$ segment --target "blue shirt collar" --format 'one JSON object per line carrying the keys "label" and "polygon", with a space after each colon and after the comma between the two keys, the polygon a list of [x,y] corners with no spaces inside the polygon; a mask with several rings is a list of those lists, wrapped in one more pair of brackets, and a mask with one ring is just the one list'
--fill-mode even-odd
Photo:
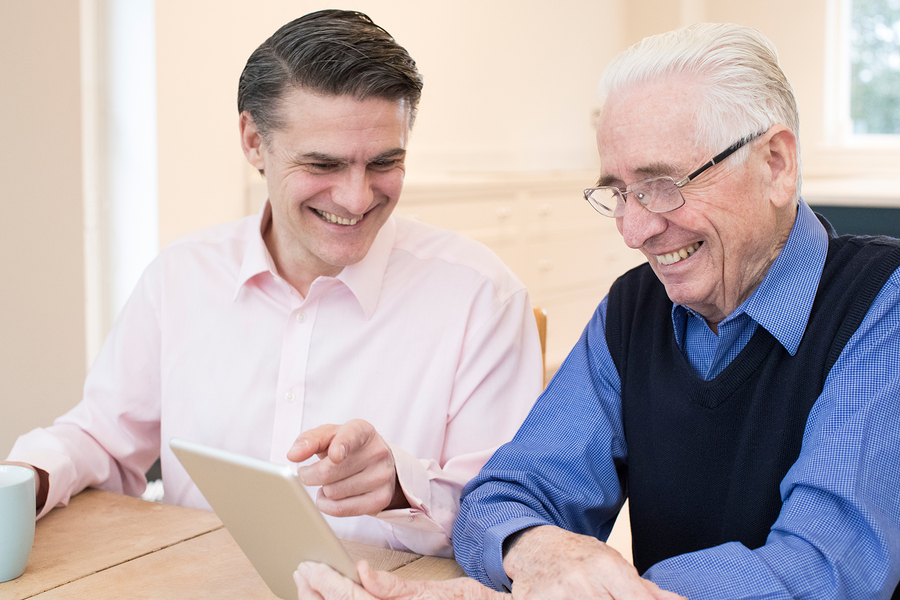
{"label": "blue shirt collar", "polygon": [[[745,302],[723,321],[724,324],[744,314],[771,333],[792,356],[796,353],[806,328],[825,261],[828,244],[828,237],[825,229],[808,205],[801,199],[799,203],[797,217],[788,239],[763,281]],[[701,317],[683,305],[673,305],[672,316],[676,339],[680,347],[684,347],[684,335],[687,312]]]}

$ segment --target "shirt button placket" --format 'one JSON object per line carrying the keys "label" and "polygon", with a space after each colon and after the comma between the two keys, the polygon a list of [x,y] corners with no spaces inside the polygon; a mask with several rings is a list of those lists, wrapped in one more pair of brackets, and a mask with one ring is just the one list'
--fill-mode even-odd
{"label": "shirt button placket", "polygon": [[270,460],[274,462],[283,460],[284,454],[304,427],[303,420],[305,386],[308,364],[310,339],[316,312],[316,303],[292,298],[291,312],[287,315],[283,337],[276,401],[271,454]]}

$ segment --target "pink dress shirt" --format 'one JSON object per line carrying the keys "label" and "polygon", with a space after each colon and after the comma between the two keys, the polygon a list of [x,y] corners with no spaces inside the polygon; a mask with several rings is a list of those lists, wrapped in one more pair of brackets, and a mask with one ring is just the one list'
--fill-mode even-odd
{"label": "pink dress shirt", "polygon": [[400,482],[412,508],[382,512],[378,517],[327,518],[339,537],[427,554],[451,556],[450,537],[462,486],[474,476],[498,446],[512,438],[542,387],[540,347],[528,294],[521,282],[485,247],[458,234],[397,217],[387,220],[365,259],[336,276],[315,279],[305,299],[279,277],[259,231],[271,217],[268,204],[259,215],[190,235],[166,248],[146,270],[86,378],[83,401],[49,427],[20,436],[8,459],[33,463],[49,472],[51,485],[43,514],[88,486],[139,496],[146,486],[144,473],[160,454],[166,503],[208,508],[207,503],[167,446],[169,438],[179,437],[282,464],[295,438],[303,431],[325,423],[342,423],[354,418],[367,419],[392,446]]}

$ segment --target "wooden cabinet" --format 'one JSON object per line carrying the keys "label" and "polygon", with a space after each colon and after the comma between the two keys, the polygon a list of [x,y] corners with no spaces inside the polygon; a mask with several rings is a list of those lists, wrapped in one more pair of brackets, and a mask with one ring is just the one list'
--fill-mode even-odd
{"label": "wooden cabinet", "polygon": [[395,213],[463,233],[489,246],[517,275],[528,287],[534,304],[546,308],[548,316],[547,363],[549,371],[555,371],[577,340],[597,305],[617,276],[644,261],[643,254],[625,247],[613,220],[597,214],[583,198],[582,189],[591,183],[591,174],[573,173],[515,177],[508,174],[491,177],[407,182]]}

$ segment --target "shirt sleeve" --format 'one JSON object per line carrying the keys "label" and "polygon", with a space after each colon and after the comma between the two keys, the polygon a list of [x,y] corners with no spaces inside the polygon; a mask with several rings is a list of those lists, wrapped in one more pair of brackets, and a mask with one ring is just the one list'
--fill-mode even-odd
{"label": "shirt sleeve", "polygon": [[663,588],[694,598],[869,598],[890,598],[900,578],[900,477],[896,476],[900,458],[900,374],[897,367],[900,350],[900,270],[888,281],[830,372],[807,421],[800,455],[780,485],[783,506],[764,546],[753,551],[735,542],[675,557],[654,565],[645,575]]}
{"label": "shirt sleeve", "polygon": [[73,409],[55,420],[53,425],[31,431],[17,439],[8,459],[25,462],[44,469],[49,475],[49,489],[46,503],[38,517],[42,517],[55,507],[66,505],[70,497],[89,486],[137,496],[146,488],[145,474],[159,454],[159,358],[160,338],[157,315],[154,305],[152,274],[145,273],[102,348],[86,379],[83,398]]}
{"label": "shirt sleeve", "polygon": [[620,479],[625,457],[625,446],[620,413],[620,382],[605,341],[606,298],[604,299],[573,349],[511,442],[501,447],[477,477],[465,488],[453,538],[457,561],[470,576],[495,589],[509,588],[511,584],[502,567],[502,545],[506,537],[526,527],[548,524],[606,540],[624,500]]}
{"label": "shirt sleeve", "polygon": [[408,549],[422,554],[452,556],[451,536],[463,486],[476,474],[499,446],[513,437],[543,387],[543,373],[540,345],[533,312],[527,290],[520,289],[498,305],[493,289],[485,288],[473,304],[471,321],[475,324],[467,330],[450,400],[441,461],[418,459],[400,448],[392,448],[400,484],[412,508],[382,512],[378,516],[391,530],[393,537]]}

